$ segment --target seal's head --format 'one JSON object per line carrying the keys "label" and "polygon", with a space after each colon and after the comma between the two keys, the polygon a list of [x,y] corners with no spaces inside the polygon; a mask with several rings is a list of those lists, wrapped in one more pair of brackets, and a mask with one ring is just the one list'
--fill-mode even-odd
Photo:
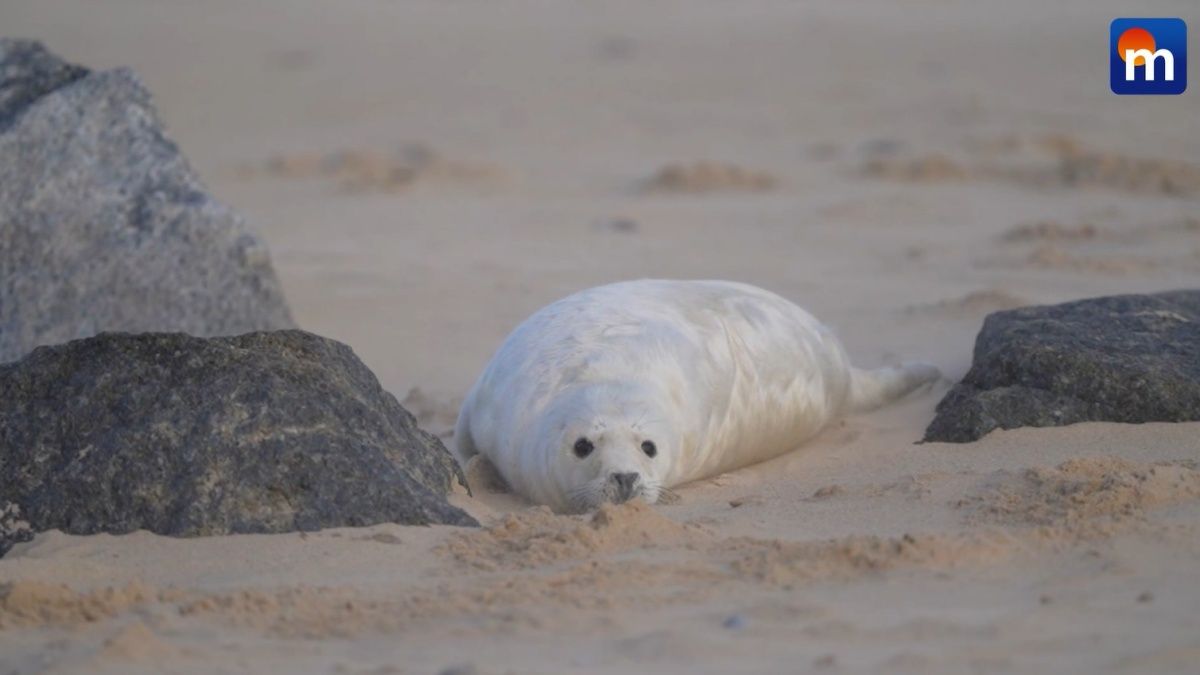
{"label": "seal's head", "polygon": [[669,416],[655,402],[654,397],[627,387],[591,386],[561,400],[555,415],[555,433],[546,436],[556,440],[545,450],[554,455],[551,465],[560,509],[579,512],[593,509],[604,503],[620,503],[636,498],[655,504],[662,493],[669,462],[677,447]]}

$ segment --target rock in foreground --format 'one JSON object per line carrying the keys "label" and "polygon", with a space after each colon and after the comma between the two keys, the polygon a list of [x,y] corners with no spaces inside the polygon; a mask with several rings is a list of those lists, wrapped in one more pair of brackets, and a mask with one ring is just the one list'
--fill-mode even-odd
{"label": "rock in foreground", "polygon": [[1158,294],[1103,297],[1050,306],[1029,307],[988,315],[976,340],[972,368],[938,405],[936,417],[926,430],[925,441],[967,442],[975,440],[998,428],[1057,426],[1087,421],[1109,421],[1126,423],[1200,421],[1200,291],[1176,291]]}
{"label": "rock in foreground", "polygon": [[473,525],[475,521],[444,499],[454,480],[463,480],[453,458],[436,438],[424,432],[346,345],[300,331],[284,331],[205,339],[176,334],[105,334],[59,346],[39,348],[20,362],[0,366],[0,552],[30,532],[56,528],[75,534],[122,533],[138,529],[179,536],[288,531],[381,523]]}
{"label": "rock in foreground", "polygon": [[0,363],[15,360],[39,345],[60,343],[106,331],[180,331],[207,337],[294,326],[264,245],[232,210],[212,199],[173,142],[166,137],[145,89],[127,69],[96,73],[65,63],[33,41],[0,40]]}

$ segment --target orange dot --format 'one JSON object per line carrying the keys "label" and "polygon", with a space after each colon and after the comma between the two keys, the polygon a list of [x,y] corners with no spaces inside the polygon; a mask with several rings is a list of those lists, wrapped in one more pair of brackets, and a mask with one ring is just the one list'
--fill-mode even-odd
{"label": "orange dot", "polygon": [[[1126,60],[1126,50],[1135,50],[1146,49],[1152,52],[1156,50],[1156,43],[1154,37],[1147,30],[1137,27],[1133,27],[1124,31],[1118,39],[1117,50],[1121,60]],[[1134,62],[1135,66],[1145,65],[1146,61],[1143,56],[1137,56]]]}

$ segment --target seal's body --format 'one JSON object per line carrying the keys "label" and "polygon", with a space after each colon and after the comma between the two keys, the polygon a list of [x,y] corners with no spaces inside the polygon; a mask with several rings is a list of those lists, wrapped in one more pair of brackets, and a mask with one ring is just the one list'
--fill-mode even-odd
{"label": "seal's body", "polygon": [[560,511],[578,511],[639,495],[652,504],[666,488],[772,458],[791,450],[849,410],[870,410],[940,376],[933,366],[914,364],[869,371],[852,368],[838,339],[811,315],[782,297],[752,286],[733,282],[644,280],[607,285],[582,291],[543,308],[526,320],[506,339],[464,401],[454,433],[458,457],[462,464],[478,453],[488,458],[516,493]]}

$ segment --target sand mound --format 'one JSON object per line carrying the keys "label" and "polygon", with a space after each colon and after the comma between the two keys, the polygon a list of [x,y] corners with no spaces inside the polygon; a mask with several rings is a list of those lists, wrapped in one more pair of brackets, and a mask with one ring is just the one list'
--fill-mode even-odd
{"label": "sand mound", "polygon": [[952,317],[974,317],[997,311],[1011,309],[1032,304],[1029,300],[1002,289],[991,288],[970,292],[964,295],[927,304],[910,306],[906,312]]}
{"label": "sand mound", "polygon": [[463,564],[486,571],[504,568],[533,568],[598,555],[636,549],[673,547],[694,545],[710,540],[712,536],[697,526],[677,523],[660,514],[652,507],[640,501],[619,505],[605,504],[591,516],[558,516],[543,506],[518,514],[510,514],[485,529],[459,534],[438,550]]}
{"label": "sand mound", "polygon": [[786,585],[815,580],[846,580],[901,567],[916,567],[939,570],[971,564],[980,565],[992,564],[1007,559],[1023,547],[1011,537],[1001,532],[990,531],[968,535],[904,535],[895,539],[870,536],[855,536],[820,542],[786,542],[775,540],[744,540],[734,547],[746,552],[732,563],[733,572],[741,578],[776,585]]}
{"label": "sand mound", "polygon": [[126,661],[135,662],[158,661],[184,655],[184,651],[170,644],[158,636],[142,621],[133,621],[105,641],[96,656],[97,661]]}
{"label": "sand mound", "polygon": [[1096,151],[1071,146],[1059,151],[1059,162],[1053,171],[1043,175],[1032,171],[1021,178],[1040,179],[1071,187],[1111,187],[1130,191],[1179,196],[1200,193],[1200,166],[1188,163],[1150,158],[1131,157],[1115,153]]}
{"label": "sand mound", "polygon": [[1105,274],[1128,274],[1142,271],[1160,269],[1170,261],[1155,258],[1138,256],[1084,256],[1070,254],[1050,244],[1038,248],[1029,254],[1026,260],[1029,265],[1049,269],[1058,269]]}
{"label": "sand mound", "polygon": [[969,519],[1007,524],[1071,527],[1096,518],[1120,519],[1139,518],[1149,509],[1200,498],[1200,473],[1194,465],[1178,463],[1140,464],[1116,458],[1074,458],[1053,468],[1037,467],[1016,472],[998,471],[990,475],[976,493],[956,502],[955,506],[968,512]]}
{"label": "sand mound", "polygon": [[1054,221],[1039,221],[1031,223],[1027,223],[1016,226],[1004,233],[1001,239],[1011,242],[1040,241],[1062,241],[1085,240],[1093,239],[1102,234],[1096,226],[1086,223],[1073,226]]}
{"label": "sand mound", "polygon": [[[462,534],[445,544],[440,551],[462,564],[487,571],[518,568],[527,569],[588,559],[588,563],[570,568],[567,574],[575,581],[587,580],[594,591],[615,572],[620,586],[652,587],[653,582],[703,579],[707,584],[723,580],[750,581],[778,585],[817,579],[848,579],[903,566],[943,569],[969,563],[985,564],[1007,557],[1020,548],[1009,536],[994,532],[965,536],[906,535],[898,538],[855,536],[826,541],[790,541],[742,537],[718,538],[698,526],[674,522],[643,503],[605,506],[590,517],[556,516],[543,507],[508,516],[484,530]],[[663,565],[641,565],[625,558],[612,565],[603,558],[624,553],[667,548],[685,549],[707,562],[693,569],[677,561]]]}
{"label": "sand mound", "polygon": [[52,584],[34,581],[19,581],[0,585],[0,627],[54,625],[75,625],[98,621],[118,614],[134,606],[158,600],[160,592],[150,587],[136,583],[119,588],[107,588],[91,592],[78,592],[63,584]]}
{"label": "sand mound", "polygon": [[[434,587],[402,587],[369,597],[346,588],[299,585],[274,588],[246,588],[212,593],[172,588],[161,589],[139,584],[84,592],[61,585],[24,581],[0,585],[0,628],[51,626],[69,627],[89,624],[144,608],[186,618],[200,618],[281,637],[324,638],[397,630],[411,624],[465,615],[491,626],[539,626],[540,620],[521,609],[544,602],[550,607],[604,610],[639,602],[651,604],[703,593],[714,583],[728,578],[728,572],[711,562],[688,560],[689,548],[710,541],[710,535],[698,527],[676,523],[643,503],[605,506],[590,516],[556,516],[543,507],[503,518],[488,529],[454,534],[438,551],[472,567],[486,571],[502,569],[504,574],[463,583],[455,576]],[[136,660],[160,647],[170,649],[171,645],[147,639],[146,631],[135,626],[111,639],[99,655]],[[685,555],[640,560],[640,553],[678,547]],[[561,569],[543,569],[563,562]]]}
{"label": "sand mound", "polygon": [[215,594],[192,594],[175,602],[180,616],[215,616],[224,622],[280,636],[313,638],[347,636],[366,630],[392,630],[412,619],[412,613],[404,611],[404,598],[382,601],[364,597],[359,593],[347,589],[299,585],[274,589],[247,589]]}
{"label": "sand mound", "polygon": [[1192,239],[1197,228],[1190,217],[1127,222],[1109,227],[1102,227],[1086,222],[1067,224],[1053,220],[1043,220],[1016,225],[999,236],[1000,241],[1022,251],[1018,253],[1001,253],[991,256],[989,263],[1004,267],[1056,270],[1112,276],[1118,275],[1162,273],[1170,269],[1174,273],[1196,269],[1200,254],[1195,248]]}
{"label": "sand mound", "polygon": [[975,177],[972,169],[942,154],[931,154],[926,156],[906,158],[875,158],[867,161],[863,168],[864,173],[869,177],[909,182],[939,182],[964,180]]}
{"label": "sand mound", "polygon": [[719,191],[764,191],[774,189],[778,184],[778,179],[768,172],[746,169],[733,164],[706,162],[701,161],[688,164],[673,164],[665,166],[646,182],[644,187],[648,191],[701,193]]}
{"label": "sand mound", "polygon": [[980,159],[955,158],[944,152],[871,157],[863,165],[863,173],[869,177],[906,182],[944,182],[968,180],[995,180],[1038,188],[1104,188],[1133,192],[1177,196],[1193,195],[1200,191],[1200,165],[1164,159],[1131,156],[1086,148],[1071,137],[1057,136],[1030,140],[1008,139],[990,146],[986,152],[978,152],[979,141],[967,142],[966,149]]}
{"label": "sand mound", "polygon": [[[342,589],[299,586],[267,590],[249,589],[210,594],[172,588],[160,589],[136,582],[122,587],[110,587],[87,592],[77,591],[65,585],[30,581],[21,581],[0,585],[0,628],[49,626],[70,627],[94,623],[120,615],[136,608],[158,604],[168,606],[172,612],[184,617],[214,615],[226,623],[253,628],[275,634],[296,636],[345,634],[367,625],[379,625],[381,615],[386,613],[380,603],[363,599],[356,594]],[[141,631],[135,628],[129,635],[118,634],[105,646],[118,654],[135,655],[140,652]]]}
{"label": "sand mound", "polygon": [[[969,532],[912,534],[895,537],[861,536],[795,541],[746,537],[720,537],[696,525],[676,522],[643,502],[604,506],[589,516],[559,516],[542,507],[504,516],[486,529],[451,533],[435,551],[464,567],[430,584],[396,587],[367,596],[351,589],[300,585],[266,589],[247,588],[211,593],[141,585],[77,592],[65,586],[27,581],[0,586],[0,628],[85,625],[141,608],[232,625],[274,636],[320,638],[391,632],[437,621],[469,619],[470,631],[544,631],[547,626],[585,630],[605,622],[608,611],[696,602],[734,588],[786,588],[814,581],[847,581],[905,569],[939,572],[994,565],[1087,534],[1103,536],[1117,531],[1071,526],[1076,521],[1137,518],[1146,509],[1200,497],[1200,470],[1188,463],[1139,464],[1114,458],[1072,459],[1056,467],[993,472],[954,506],[967,511],[975,526]],[[107,642],[98,657],[142,661],[174,649],[145,626],[132,624]],[[883,488],[908,490],[913,481],[901,481]]]}
{"label": "sand mound", "polygon": [[324,153],[298,153],[276,155],[260,165],[249,165],[238,168],[239,177],[252,178],[263,176],[288,179],[305,179],[318,178],[333,181],[345,190],[353,192],[392,192],[401,191],[420,183],[480,184],[505,180],[506,174],[497,167],[446,159],[430,148],[421,144],[406,144],[390,152],[373,149],[355,149]]}

